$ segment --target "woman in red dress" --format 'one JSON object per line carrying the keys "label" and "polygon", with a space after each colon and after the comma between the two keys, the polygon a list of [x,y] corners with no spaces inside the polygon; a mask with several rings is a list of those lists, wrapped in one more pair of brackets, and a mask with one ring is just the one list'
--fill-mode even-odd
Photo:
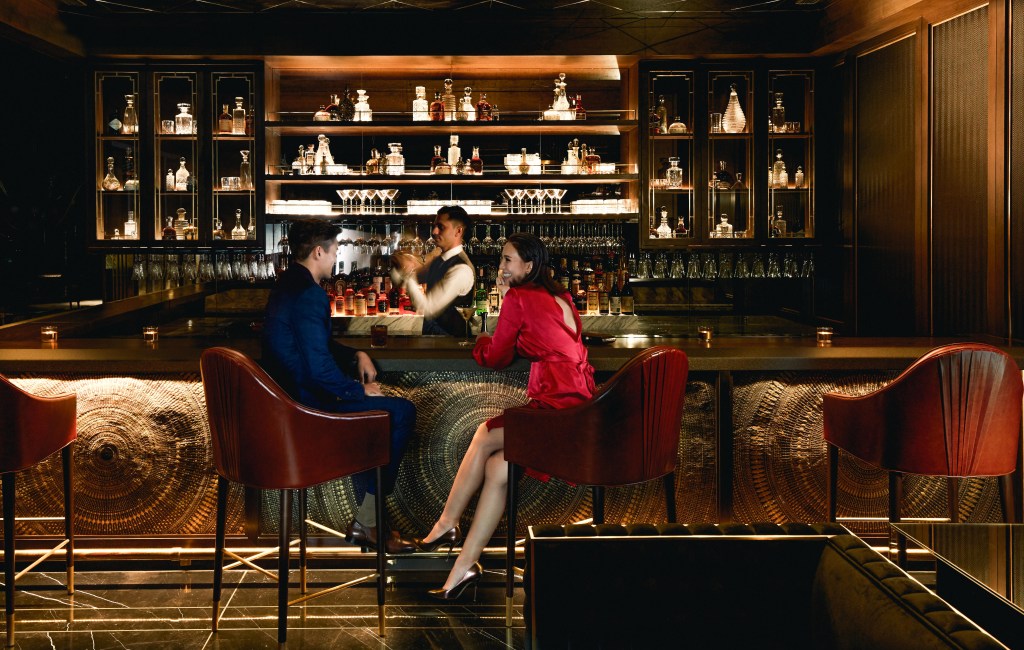
{"label": "woman in red dress", "polygon": [[[594,393],[593,368],[589,365],[579,316],[567,291],[551,276],[548,253],[543,243],[533,234],[516,233],[509,237],[502,251],[497,284],[504,297],[499,322],[493,337],[481,332],[473,351],[474,358],[481,366],[498,369],[508,366],[517,355],[532,361],[527,389],[528,408],[565,408],[588,400]],[[428,593],[442,600],[458,598],[466,587],[477,582],[482,572],[478,559],[485,545],[491,538],[503,513],[506,498],[507,466],[503,453],[503,415],[484,422],[477,430],[461,463],[442,514],[427,536],[414,542],[423,550],[436,550],[439,546],[456,546],[460,537],[458,522],[473,495],[482,486],[473,522],[461,550],[444,585]]]}

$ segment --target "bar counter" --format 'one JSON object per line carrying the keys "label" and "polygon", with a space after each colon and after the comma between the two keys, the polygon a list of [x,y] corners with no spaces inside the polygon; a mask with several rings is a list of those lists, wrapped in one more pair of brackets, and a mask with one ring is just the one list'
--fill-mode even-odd
{"label": "bar counter", "polygon": [[[637,352],[655,344],[682,348],[691,359],[680,438],[675,500],[680,521],[819,521],[825,518],[826,457],[821,428],[821,392],[832,390],[856,393],[878,388],[926,351],[949,340],[837,338],[823,347],[807,336],[715,337],[708,346],[694,338],[622,336],[589,346],[590,358],[602,382]],[[214,530],[215,482],[198,360],[203,348],[222,344],[259,357],[257,337],[164,336],[164,326],[156,344],[146,344],[138,334],[121,338],[60,338],[56,345],[0,340],[0,371],[26,390],[47,396],[76,391],[79,405],[79,437],[75,451],[78,529],[86,549],[146,536],[151,544],[204,545]],[[369,351],[379,365],[385,393],[409,398],[418,407],[417,431],[403,461],[396,491],[388,505],[393,525],[410,534],[424,533],[439,513],[465,448],[480,422],[524,401],[529,364],[521,360],[500,372],[480,368],[454,337],[390,337],[385,348],[370,350],[368,337],[342,338],[345,344]],[[555,480],[545,483],[524,478],[519,522],[570,522],[590,516],[590,491]],[[887,475],[844,455],[840,481],[840,515],[883,517],[887,504]],[[244,493],[237,488],[230,497],[229,532],[254,538],[275,534],[278,505],[275,494]],[[608,520],[657,521],[665,519],[660,481],[607,491],[606,502]],[[344,479],[311,490],[310,515],[334,529],[344,529],[353,515],[357,488]],[[50,460],[21,479],[25,515],[53,514],[60,506],[59,461]],[[961,514],[965,521],[986,522],[1002,520],[996,482],[989,479],[969,479],[961,486]],[[943,479],[908,477],[906,516],[941,516],[946,508]],[[848,524],[862,535],[885,536],[885,524],[873,521]],[[21,534],[50,535],[56,531],[49,523],[19,522]],[[1009,348],[1020,365],[1024,349]],[[473,511],[468,509],[463,524],[465,530]]]}

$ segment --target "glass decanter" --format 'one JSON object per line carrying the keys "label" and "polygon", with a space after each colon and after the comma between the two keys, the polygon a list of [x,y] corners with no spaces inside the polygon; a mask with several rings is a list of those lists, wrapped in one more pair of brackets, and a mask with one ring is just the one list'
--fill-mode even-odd
{"label": "glass decanter", "polygon": [[222,224],[222,220],[218,217],[214,217],[212,236],[213,240],[217,241],[224,240],[227,238],[226,234],[223,229]]}
{"label": "glass decanter", "polygon": [[133,210],[128,210],[127,220],[124,224],[124,232],[123,237],[126,239],[138,239],[138,232],[137,223],[135,220]]}
{"label": "glass decanter", "polygon": [[470,160],[470,169],[474,175],[483,175],[483,163],[480,155],[478,146],[474,146],[472,149],[472,156]]}
{"label": "glass decanter", "polygon": [[231,133],[235,135],[244,135],[246,131],[246,112],[242,105],[243,99],[242,97],[234,97],[235,106],[232,110],[232,128]]}
{"label": "glass decanter", "polygon": [[733,226],[729,222],[727,214],[721,214],[720,221],[716,226],[716,233],[719,238],[733,238]]}
{"label": "glass decanter", "polygon": [[662,95],[658,95],[658,104],[656,110],[656,114],[658,118],[658,134],[666,134],[669,132],[668,127],[669,126],[667,109],[665,103],[665,97]]}
{"label": "glass decanter", "polygon": [[477,121],[492,121],[492,106],[487,99],[487,94],[482,92],[476,106],[476,117]]}
{"label": "glass decanter", "polygon": [[313,117],[313,121],[330,121],[330,116],[325,105],[320,105],[320,108],[314,113]]}
{"label": "glass decanter", "polygon": [[255,221],[251,213],[248,222],[246,229],[246,239],[252,241],[256,240],[256,234]]}
{"label": "glass decanter", "polygon": [[436,169],[438,165],[446,161],[441,155],[441,145],[434,145],[434,153],[430,163],[430,170],[432,173],[436,173]]}
{"label": "glass decanter", "polygon": [[444,81],[444,91],[441,96],[444,112],[444,121],[454,121],[456,112],[456,98],[453,92],[453,80],[447,77]]}
{"label": "glass decanter", "polygon": [[193,241],[198,240],[198,227],[195,225],[194,220],[189,219],[183,229],[184,235],[185,240],[189,241]]}
{"label": "glass decanter", "polygon": [[165,225],[162,229],[161,234],[161,239],[165,241],[171,241],[176,240],[177,236],[173,224],[173,217],[167,216]]}
{"label": "glass decanter", "polygon": [[519,170],[521,174],[525,175],[529,173],[530,169],[528,158],[527,150],[524,146],[521,150],[521,158],[519,166]]}
{"label": "glass decanter", "polygon": [[405,174],[405,159],[402,153],[402,148],[401,143],[388,143],[390,152],[386,156],[387,163],[386,174],[393,175],[399,176]]}
{"label": "glass decanter", "polygon": [[775,103],[771,110],[770,118],[772,131],[776,133],[786,133],[785,109],[783,105],[783,92],[775,92],[774,97]]}
{"label": "glass decanter", "polygon": [[794,183],[796,188],[804,188],[805,177],[802,166],[798,165],[797,169],[794,175]]}
{"label": "glass decanter", "polygon": [[601,158],[595,148],[588,149],[585,144],[581,145],[582,156],[585,173],[589,174],[593,174],[597,173],[599,164],[601,163]]}
{"label": "glass decanter", "polygon": [[727,133],[740,133],[744,132],[746,125],[746,117],[740,103],[735,83],[730,86],[730,94],[727,106],[722,118],[723,130]]}
{"label": "glass decanter", "polygon": [[771,235],[774,237],[785,237],[787,233],[787,223],[783,216],[783,210],[781,206],[776,207],[776,216],[772,223],[771,230]]}
{"label": "glass decanter", "polygon": [[173,221],[173,228],[175,232],[175,240],[185,240],[185,228],[189,225],[186,216],[186,211],[183,207],[176,210],[176,216]]}
{"label": "glass decanter", "polygon": [[649,99],[649,112],[647,117],[648,129],[649,134],[654,135],[660,134],[660,118],[657,112],[657,106],[655,105],[653,92],[651,92]]}
{"label": "glass decanter", "polygon": [[346,86],[338,104],[339,121],[354,121],[355,110],[355,106],[351,96],[350,86]]}
{"label": "glass decanter", "polygon": [[664,206],[659,207],[660,219],[660,224],[656,230],[658,238],[664,238],[668,239],[673,237],[673,231],[668,222],[668,209]]}
{"label": "glass decanter", "polygon": [[415,93],[416,97],[412,103],[412,121],[430,121],[429,106],[425,96],[426,91],[424,86],[415,86]]}
{"label": "glass decanter", "polygon": [[229,110],[229,104],[222,104],[222,111],[218,118],[218,132],[221,134],[230,134],[232,130],[232,119]]}
{"label": "glass decanter", "polygon": [[133,154],[132,147],[129,146],[126,153],[125,168],[125,175],[126,179],[123,185],[123,189],[126,191],[135,191],[139,190],[139,180],[135,175]]}
{"label": "glass decanter", "polygon": [[340,121],[339,95],[332,93],[330,96],[330,103],[325,107],[328,117],[328,121]]}
{"label": "glass decanter", "polygon": [[170,192],[175,191],[175,177],[174,173],[172,169],[168,169],[165,178],[165,185],[164,187],[165,191]]}
{"label": "glass decanter", "polygon": [[580,94],[575,94],[575,107],[574,105],[575,118],[577,120],[586,120],[586,111],[583,105],[582,100]]}
{"label": "glass decanter", "polygon": [[134,103],[135,101],[134,95],[129,94],[125,95],[126,105],[121,127],[121,133],[130,135],[138,133],[138,117]]}
{"label": "glass decanter", "polygon": [[182,156],[179,161],[180,167],[175,173],[175,183],[174,187],[175,191],[187,191],[189,188],[189,182],[190,174],[186,167],[186,159]]}
{"label": "glass decanter", "polygon": [[468,86],[464,88],[464,95],[461,99],[456,116],[457,121],[476,121],[476,111],[471,95],[472,89]]}
{"label": "glass decanter", "polygon": [[668,129],[668,133],[673,134],[683,134],[687,133],[687,128],[684,122],[682,122],[679,116],[675,116],[673,122],[669,125]]}
{"label": "glass decanter", "polygon": [[666,176],[667,186],[670,188],[678,188],[682,187],[683,181],[683,171],[679,166],[679,157],[669,157],[669,167],[666,171]]}
{"label": "glass decanter", "polygon": [[575,110],[570,107],[566,90],[567,85],[564,80],[567,74],[563,73],[559,73],[558,77],[555,81],[554,98],[552,108],[559,113],[559,120],[575,120]]}
{"label": "glass decanter", "polygon": [[364,89],[357,89],[357,100],[355,106],[355,112],[354,121],[361,122],[368,122],[372,121],[372,111],[368,102],[369,97]]}
{"label": "glass decanter", "polygon": [[452,167],[453,173],[455,170],[455,166],[461,158],[461,149],[458,145],[459,139],[459,135],[450,135],[450,144],[447,153],[447,162]]}
{"label": "glass decanter", "polygon": [[439,91],[435,91],[434,98],[429,107],[429,117],[430,121],[444,121],[445,112],[443,103],[441,99],[441,94]]}
{"label": "glass decanter", "polygon": [[242,190],[249,190],[253,189],[251,169],[251,165],[249,161],[250,150],[240,150],[240,154],[242,158],[239,170],[239,188]]}
{"label": "glass decanter", "polygon": [[101,183],[102,189],[106,191],[116,191],[121,190],[122,187],[120,182],[116,177],[114,173],[114,157],[107,157],[107,172]]}
{"label": "glass decanter", "polygon": [[719,190],[730,190],[734,184],[735,179],[732,173],[728,171],[727,164],[725,160],[720,160],[718,168],[714,173],[713,188]]}
{"label": "glass decanter", "polygon": [[375,148],[371,148],[370,152],[371,156],[366,162],[365,173],[368,175],[376,174],[380,172],[380,156],[379,151]]}
{"label": "glass decanter", "polygon": [[773,165],[772,170],[773,187],[776,189],[785,189],[788,184],[788,175],[785,164],[783,160],[783,153],[781,149],[777,149],[775,156],[776,159]]}
{"label": "glass decanter", "polygon": [[231,232],[231,240],[245,240],[247,236],[246,231],[241,224],[241,209],[236,209],[235,214],[236,222],[234,227]]}
{"label": "glass decanter", "polygon": [[189,112],[190,104],[186,103],[177,104],[179,112],[175,117],[175,134],[180,135],[192,135],[193,131],[193,117]]}
{"label": "glass decanter", "polygon": [[688,237],[689,233],[689,229],[687,228],[685,219],[681,214],[677,221],[675,232],[675,237],[679,238],[683,238]]}

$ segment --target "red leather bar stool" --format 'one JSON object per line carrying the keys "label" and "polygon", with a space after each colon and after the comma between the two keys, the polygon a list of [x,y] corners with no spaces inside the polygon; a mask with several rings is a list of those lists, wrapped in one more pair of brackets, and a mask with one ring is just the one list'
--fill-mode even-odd
{"label": "red leather bar stool", "polygon": [[960,343],[938,347],[920,358],[885,387],[858,397],[826,392],[823,396],[824,437],[828,445],[828,520],[836,521],[839,449],[889,472],[889,522],[900,522],[904,473],[948,477],[948,497],[950,520],[958,523],[958,477],[999,476],[1004,518],[1015,522],[1019,504],[1014,503],[1011,474],[1020,472],[1017,465],[1024,389],[1020,370],[1012,358],[993,346],[975,343]]}
{"label": "red leather bar stool", "polygon": [[[15,581],[63,547],[65,551],[68,594],[74,594],[74,563],[72,457],[73,443],[77,437],[76,418],[76,395],[72,394],[52,398],[35,396],[23,391],[0,375],[0,471],[2,475],[4,546],[6,646],[13,647],[15,630]],[[57,451],[61,451],[63,471],[65,539],[15,575],[15,520],[16,472],[35,466]]]}
{"label": "red leather bar stool", "polygon": [[[278,641],[286,643],[288,606],[375,579],[378,603],[378,634],[384,635],[385,544],[377,545],[377,572],[288,602],[291,511],[291,490],[299,490],[302,527],[300,534],[301,591],[305,594],[306,538],[305,489],[321,483],[376,468],[378,486],[381,481],[381,467],[389,463],[389,415],[384,411],[338,414],[313,410],[294,401],[265,371],[243,353],[227,348],[210,348],[201,355],[201,370],[212,438],[213,457],[218,479],[218,488],[212,630],[217,632],[224,554],[276,580],[278,585]],[[278,571],[276,575],[225,548],[226,511],[229,481],[255,488],[280,490],[281,512],[278,553]],[[383,499],[377,499],[377,521],[383,521]]]}
{"label": "red leather bar stool", "polygon": [[674,480],[689,358],[677,348],[658,346],[646,350],[628,362],[586,402],[571,408],[559,409],[516,408],[505,411],[504,455],[509,464],[507,523],[506,624],[511,625],[514,578],[517,482],[524,468],[528,467],[572,483],[592,486],[594,523],[604,523],[604,488],[640,483],[659,478],[664,480],[667,518],[675,523]]}

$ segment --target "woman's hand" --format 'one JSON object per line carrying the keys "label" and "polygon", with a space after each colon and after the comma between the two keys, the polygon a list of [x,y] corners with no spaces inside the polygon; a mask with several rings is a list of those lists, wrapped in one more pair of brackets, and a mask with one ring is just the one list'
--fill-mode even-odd
{"label": "woman's hand", "polygon": [[507,293],[510,287],[506,282],[505,279],[499,271],[496,280],[496,287],[500,295],[503,299]]}

